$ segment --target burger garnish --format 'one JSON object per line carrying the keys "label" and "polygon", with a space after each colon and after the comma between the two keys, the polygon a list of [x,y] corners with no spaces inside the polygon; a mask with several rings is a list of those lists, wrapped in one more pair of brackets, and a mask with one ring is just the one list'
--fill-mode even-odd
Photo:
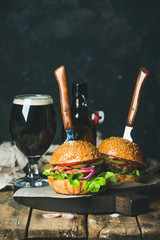
{"label": "burger garnish", "polygon": [[104,186],[108,183],[116,183],[116,178],[114,173],[108,171],[106,172],[102,172],[102,166],[104,161],[101,156],[97,148],[90,143],[86,141],[72,141],[63,144],[55,150],[55,151],[52,155],[51,164],[45,165],[43,174],[47,176],[50,184],[57,192],[65,194],[84,194],[92,192],[98,192],[102,186]]}
{"label": "burger garnish", "polygon": [[140,176],[141,175],[140,173],[144,166],[141,164],[130,160],[119,158],[115,156],[111,156],[103,154],[102,155],[102,156],[104,160],[106,165],[107,165],[109,170],[114,172],[115,173],[121,174],[134,175]]}
{"label": "burger garnish", "polygon": [[139,181],[142,173],[146,165],[144,154],[140,147],[135,143],[125,139],[118,137],[110,137],[110,138],[103,140],[98,147],[98,148],[102,155],[102,157],[109,170],[115,173],[117,180],[121,182],[126,181],[130,181],[132,180]]}

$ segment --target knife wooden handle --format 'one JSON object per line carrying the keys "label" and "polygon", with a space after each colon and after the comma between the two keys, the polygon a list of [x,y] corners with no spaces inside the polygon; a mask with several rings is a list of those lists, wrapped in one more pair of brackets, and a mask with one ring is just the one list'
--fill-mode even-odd
{"label": "knife wooden handle", "polygon": [[72,129],[72,124],[71,115],[70,106],[68,90],[67,80],[66,77],[65,66],[62,66],[60,67],[54,71],[55,76],[59,87],[60,99],[61,109],[63,121],[65,131],[66,130]]}
{"label": "knife wooden handle", "polygon": [[136,85],[134,91],[131,103],[128,116],[126,125],[132,127],[133,127],[135,120],[138,109],[140,102],[140,101],[142,94],[143,88],[147,78],[149,75],[149,71],[143,67],[141,67],[139,71],[139,73],[137,79]]}

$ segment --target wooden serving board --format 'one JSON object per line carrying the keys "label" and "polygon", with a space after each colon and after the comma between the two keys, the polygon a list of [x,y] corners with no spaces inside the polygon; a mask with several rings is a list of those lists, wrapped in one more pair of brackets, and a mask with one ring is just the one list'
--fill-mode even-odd
{"label": "wooden serving board", "polygon": [[35,191],[35,188],[26,188],[20,189],[14,193],[13,198],[19,203],[29,207],[41,210],[49,211],[77,213],[78,214],[94,214],[111,213],[115,213],[115,212],[130,216],[134,216],[145,213],[149,212],[149,201],[148,196],[142,195],[143,188],[132,188],[131,190],[121,189],[122,190],[108,189],[106,192],[99,194],[76,196],[64,195],[55,193],[53,189],[49,185],[48,187],[38,188]]}

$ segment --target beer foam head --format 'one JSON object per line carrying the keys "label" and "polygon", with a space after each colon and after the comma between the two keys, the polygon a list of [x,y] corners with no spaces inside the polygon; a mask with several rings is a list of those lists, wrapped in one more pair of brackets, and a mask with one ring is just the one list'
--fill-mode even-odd
{"label": "beer foam head", "polygon": [[23,105],[31,105],[35,106],[42,105],[46,105],[53,104],[53,100],[51,96],[43,94],[26,94],[22,95],[18,95],[14,98],[13,102],[14,104]]}

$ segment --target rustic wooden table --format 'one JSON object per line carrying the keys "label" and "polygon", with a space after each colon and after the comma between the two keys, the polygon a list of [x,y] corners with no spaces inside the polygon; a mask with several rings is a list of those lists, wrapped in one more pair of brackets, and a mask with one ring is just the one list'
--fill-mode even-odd
{"label": "rustic wooden table", "polygon": [[60,217],[61,218],[48,219],[43,217],[42,214],[51,212],[42,211],[42,210],[31,209],[16,202],[13,198],[13,192],[6,189],[0,192],[0,240],[7,239],[14,239],[12,240],[21,239],[69,239],[100,239],[119,240],[123,239],[156,240],[160,240],[160,182],[159,184],[153,185],[149,188],[147,188],[145,194],[149,195],[149,213],[133,217],[122,215],[117,216],[114,214],[98,214],[94,215],[90,214],[86,215],[74,214],[75,218],[71,220]]}

